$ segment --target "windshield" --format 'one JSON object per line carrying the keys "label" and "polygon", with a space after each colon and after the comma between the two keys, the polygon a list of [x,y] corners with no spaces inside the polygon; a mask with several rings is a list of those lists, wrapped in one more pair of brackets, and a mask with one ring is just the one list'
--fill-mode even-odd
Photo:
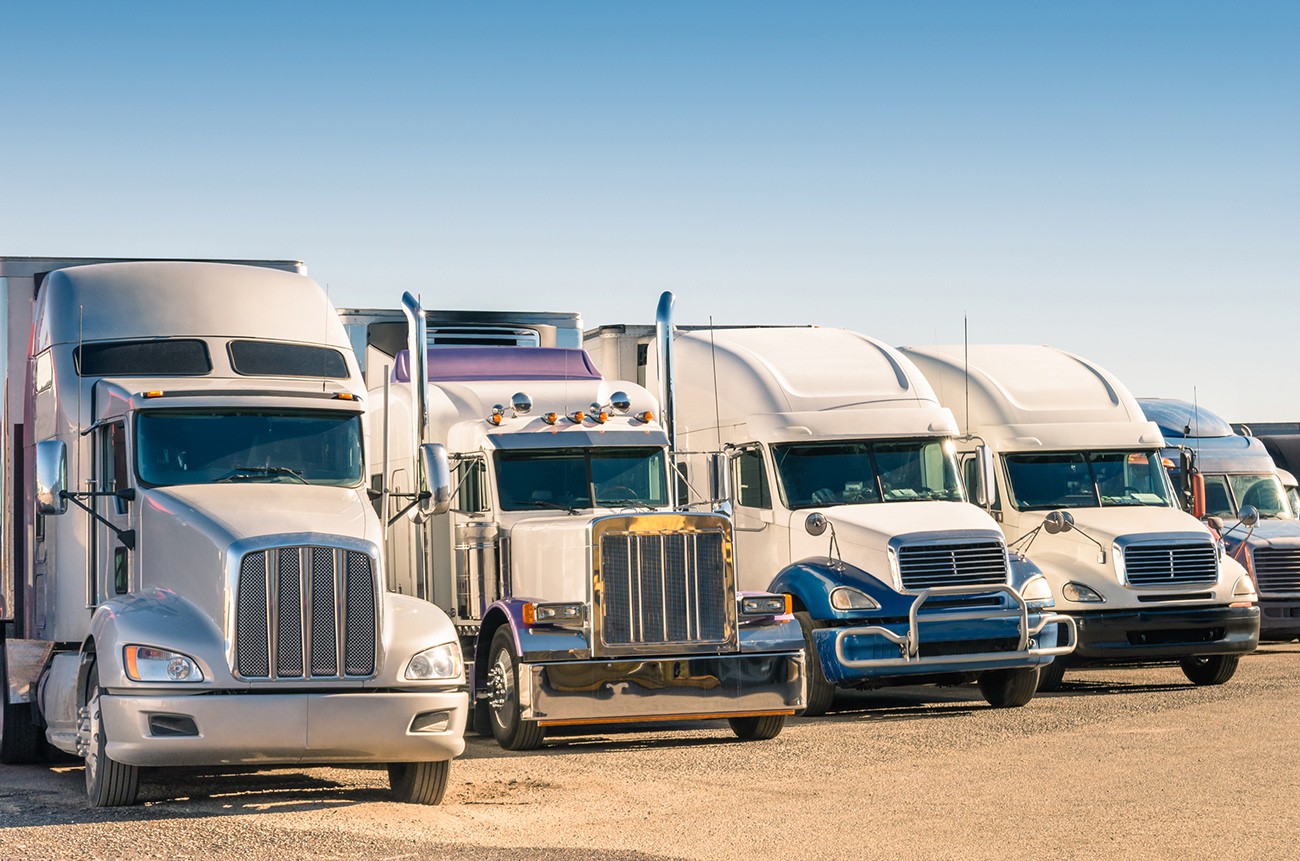
{"label": "windshield", "polygon": [[931,500],[959,501],[963,500],[950,443],[943,439],[898,441],[845,441],[773,445],[773,454],[783,496],[789,509],[845,504]]}
{"label": "windshield", "polygon": [[1222,517],[1238,517],[1241,506],[1250,505],[1255,507],[1263,518],[1289,519],[1295,516],[1288,502],[1288,495],[1277,476],[1270,474],[1233,474],[1229,475],[1205,475],[1207,514]]}
{"label": "windshield", "polygon": [[1021,510],[1126,506],[1171,506],[1172,494],[1159,453],[1150,451],[1109,451],[1105,452],[1065,452],[1045,454],[1016,454],[1003,456],[1015,506]]}
{"label": "windshield", "polygon": [[363,478],[361,416],[352,413],[183,410],[145,410],[137,414],[135,456],[138,477],[146,485],[180,485],[225,482],[280,482],[345,486],[355,486]]}
{"label": "windshield", "polygon": [[496,456],[497,483],[502,510],[570,509],[636,506],[659,507],[666,505],[666,470],[663,450],[655,447],[610,449],[588,448],[511,451],[499,451]]}

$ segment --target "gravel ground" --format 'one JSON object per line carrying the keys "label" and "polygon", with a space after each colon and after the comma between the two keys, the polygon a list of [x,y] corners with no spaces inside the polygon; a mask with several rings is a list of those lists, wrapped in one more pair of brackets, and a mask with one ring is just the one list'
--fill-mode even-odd
{"label": "gravel ground", "polygon": [[1295,801],[1300,782],[1295,742],[1300,720],[1300,644],[1269,645],[1243,661],[1236,677],[1221,688],[1194,688],[1175,667],[1093,669],[1070,673],[1061,692],[1040,696],[1023,709],[990,710],[973,687],[903,688],[842,696],[828,717],[792,720],[777,740],[737,743],[724,724],[688,723],[648,732],[569,732],[536,753],[506,753],[489,740],[471,737],[466,755],[454,763],[446,801],[436,809],[388,802],[385,771],[296,768],[237,775],[155,771],[145,780],[140,807],[102,810],[87,807],[80,766],[0,767],[0,859],[336,859],[430,858],[502,860],[521,857],[631,861],[646,859],[1099,859],[1243,859],[1296,857],[1300,822]]}

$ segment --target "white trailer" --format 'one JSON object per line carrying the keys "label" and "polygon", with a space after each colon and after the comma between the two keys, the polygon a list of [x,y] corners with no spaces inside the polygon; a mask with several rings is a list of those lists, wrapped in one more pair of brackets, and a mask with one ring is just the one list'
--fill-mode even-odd
{"label": "white trailer", "polygon": [[1035,345],[903,347],[900,351],[919,366],[969,437],[961,444],[969,481],[997,485],[985,504],[1011,542],[1034,561],[1050,580],[1061,611],[1077,620],[1080,641],[1074,655],[1044,671],[1040,690],[1057,686],[1069,662],[1178,660],[1188,678],[1196,684],[1221,684],[1234,675],[1240,656],[1257,648],[1260,624],[1257,592],[1246,570],[1224,553],[1223,545],[1205,525],[1179,508],[1160,456],[1166,441],[1121,381],[1092,361],[1051,347]]}
{"label": "white trailer", "polygon": [[88,795],[95,806],[133,804],[144,767],[182,766],[387,763],[394,795],[405,802],[438,803],[445,787],[449,761],[462,751],[467,702],[460,650],[449,619],[432,605],[402,594],[384,574],[381,528],[365,487],[364,386],[333,306],[296,262],[107,261],[0,257],[6,349],[3,484],[3,715],[0,754],[5,762],[38,761],[47,745],[84,758]]}
{"label": "white trailer", "polygon": [[[371,383],[372,435],[390,441],[387,469],[371,481],[388,499],[390,570],[453,616],[469,661],[476,727],[510,750],[538,747],[549,726],[724,717],[743,739],[770,739],[804,701],[804,667],[800,635],[784,596],[738,591],[732,560],[732,525],[724,514],[679,509],[669,476],[667,441],[657,402],[644,388],[600,376],[580,347],[582,328],[577,314],[423,311],[408,293],[403,311],[347,310],[341,312]],[[422,470],[431,471],[447,456],[454,490],[448,514],[413,519],[403,516]]]}
{"label": "white trailer", "polygon": [[1024,706],[1034,694],[1039,667],[1073,648],[1073,623],[1054,613],[1047,582],[1030,562],[1008,550],[994,520],[964,499],[952,453],[956,425],[917,369],[890,346],[844,329],[799,326],[675,328],[671,320],[672,294],[663,294],[657,326],[607,326],[587,332],[586,342],[600,368],[666,392],[679,452],[689,470],[696,452],[725,448],[730,454],[738,577],[742,587],[791,594],[809,654],[808,714],[821,714],[831,705],[835,689],[975,680],[990,705]]}

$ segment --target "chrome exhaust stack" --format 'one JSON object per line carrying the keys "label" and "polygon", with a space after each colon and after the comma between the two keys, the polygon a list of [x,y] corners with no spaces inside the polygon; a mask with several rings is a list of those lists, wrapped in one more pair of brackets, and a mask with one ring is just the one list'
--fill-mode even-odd
{"label": "chrome exhaust stack", "polygon": [[664,291],[661,295],[656,314],[655,332],[657,345],[658,368],[661,400],[661,413],[669,445],[669,455],[673,480],[669,482],[668,500],[671,507],[677,508],[679,467],[675,460],[678,449],[675,406],[673,348],[673,308],[676,296],[670,291]]}
{"label": "chrome exhaust stack", "polygon": [[414,444],[411,451],[417,451],[427,438],[429,421],[428,400],[428,340],[426,316],[418,300],[407,291],[402,298],[402,307],[408,323],[407,344],[409,359],[410,382],[413,388],[412,407]]}

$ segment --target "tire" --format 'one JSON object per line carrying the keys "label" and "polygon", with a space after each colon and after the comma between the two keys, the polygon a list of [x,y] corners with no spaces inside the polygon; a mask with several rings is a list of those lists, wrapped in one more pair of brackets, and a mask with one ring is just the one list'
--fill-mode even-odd
{"label": "tire", "polygon": [[1240,655],[1210,655],[1184,658],[1180,660],[1180,666],[1186,677],[1197,686],[1210,686],[1223,684],[1233,677],[1239,665]]}
{"label": "tire", "polygon": [[733,732],[740,740],[749,741],[772,739],[779,735],[784,727],[785,715],[767,715],[765,716],[739,717],[728,718],[728,722]]}
{"label": "tire", "polygon": [[440,805],[445,793],[450,769],[450,761],[394,763],[388,765],[389,781],[394,800],[402,803],[428,805]]}
{"label": "tire", "polygon": [[1038,685],[1039,671],[1037,667],[985,671],[980,674],[977,680],[978,687],[988,704],[995,708],[1013,708],[1025,706],[1033,697]]}
{"label": "tire", "polygon": [[1061,686],[1066,670],[1066,666],[1061,657],[1056,657],[1048,664],[1039,667],[1039,674],[1037,686],[1037,692],[1049,692],[1058,690]]}
{"label": "tire", "polygon": [[85,777],[87,792],[91,805],[95,807],[113,807],[134,805],[137,798],[140,768],[115,762],[106,753],[106,730],[102,721],[101,702],[97,666],[92,662],[88,676],[85,705],[79,720],[78,737],[86,742],[85,765]]}
{"label": "tire", "polygon": [[492,735],[490,711],[490,706],[487,698],[479,698],[471,705],[469,718],[467,725],[472,732],[480,736],[487,737]]}
{"label": "tire", "polygon": [[833,703],[836,687],[828,681],[823,672],[812,631],[827,627],[823,620],[813,620],[807,611],[799,611],[794,614],[802,630],[805,644],[806,702],[805,708],[799,714],[809,717],[824,715]]}
{"label": "tire", "polygon": [[500,746],[511,751],[534,750],[542,745],[546,729],[534,721],[528,721],[521,718],[518,692],[519,686],[519,662],[510,628],[504,625],[494,634],[489,652],[489,674],[488,685],[490,696],[488,711],[491,731]]}
{"label": "tire", "polygon": [[42,729],[35,723],[32,703],[8,703],[9,694],[6,643],[0,637],[0,764],[28,764],[46,761],[49,751]]}

